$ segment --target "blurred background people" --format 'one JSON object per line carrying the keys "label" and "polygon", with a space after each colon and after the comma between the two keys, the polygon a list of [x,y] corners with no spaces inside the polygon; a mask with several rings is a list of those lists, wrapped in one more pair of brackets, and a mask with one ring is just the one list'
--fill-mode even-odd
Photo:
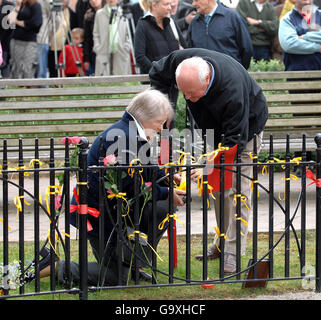
{"label": "blurred background people", "polygon": [[59,64],[64,64],[64,69],[62,73],[62,76],[72,77],[77,76],[84,76],[85,72],[83,62],[83,49],[82,45],[84,38],[84,30],[81,28],[75,28],[71,30],[71,44],[66,44],[64,48],[65,48],[65,60],[64,62],[63,52],[60,53],[58,60]]}
{"label": "blurred background people", "polygon": [[38,64],[37,43],[37,36],[42,24],[42,10],[40,5],[37,0],[17,0],[14,7],[14,11],[10,13],[8,18],[10,23],[14,23],[15,26],[10,43],[10,55],[11,53],[10,62],[11,67],[10,78],[34,78],[35,72]]}
{"label": "blurred background people", "polygon": [[188,33],[188,37],[189,47],[196,48],[202,48],[219,52],[229,55],[242,64],[245,69],[249,69],[251,58],[253,54],[252,42],[246,25],[242,17],[233,9],[228,8],[215,0],[194,0],[193,5],[197,10],[197,14],[192,20],[189,26]]}
{"label": "blurred background people", "polygon": [[126,19],[123,15],[122,8],[117,5],[117,0],[107,0],[107,4],[101,9],[96,12],[94,23],[93,35],[94,45],[93,50],[96,54],[95,71],[95,76],[114,75],[131,74],[131,67],[130,56],[131,46]]}
{"label": "blurred background people", "polygon": [[48,78],[48,60],[49,44],[48,31],[49,21],[51,18],[51,9],[49,0],[38,0],[41,6],[42,10],[42,18],[43,22],[41,27],[37,36],[38,60],[38,65],[36,71],[36,78]]}
{"label": "blurred background people", "polygon": [[2,55],[3,61],[0,67],[1,78],[8,78],[10,75],[10,42],[14,28],[14,25],[9,23],[8,18],[8,14],[14,10],[14,6],[13,2],[8,1],[4,0],[0,0],[0,19],[2,23],[0,25],[0,40],[2,48]]}
{"label": "blurred background people", "polygon": [[[172,17],[176,22],[180,29],[185,39],[187,38],[187,31],[190,24],[192,20],[195,16],[196,15],[196,11],[195,7],[192,6],[192,1],[190,0],[186,1],[182,0],[172,0],[171,3],[172,9],[171,13]],[[175,11],[175,6],[177,2],[177,8]]]}
{"label": "blurred background people", "polygon": [[83,52],[84,68],[87,75],[91,75],[95,73],[95,62],[96,56],[93,50],[93,32],[95,15],[98,10],[105,6],[106,3],[105,0],[89,0],[89,7],[84,16],[83,26],[84,28],[84,33]]}
{"label": "blurred background people", "polygon": [[[69,0],[62,0],[62,5],[60,9],[60,7],[54,12],[49,24],[49,41],[48,64],[48,68],[50,77],[58,77],[58,68],[60,68],[58,64],[58,59],[61,52],[69,36],[70,40],[70,31],[74,28],[78,27],[78,24],[76,14],[69,7]],[[55,18],[55,25],[53,22]]]}
{"label": "blurred background people", "polygon": [[267,0],[240,0],[237,6],[237,10],[241,15],[245,19],[251,39],[253,47],[253,57],[254,61],[263,60],[269,61],[271,58],[271,52],[272,42],[274,38],[278,32],[278,18],[274,6]]}
{"label": "blurred background people", "polygon": [[171,0],[145,0],[146,5],[144,7],[150,10],[138,21],[135,33],[134,44],[136,61],[141,73],[148,73],[152,65],[152,62],[160,59],[166,56],[173,51],[187,47],[186,42],[179,28],[174,20],[170,18],[171,10]]}

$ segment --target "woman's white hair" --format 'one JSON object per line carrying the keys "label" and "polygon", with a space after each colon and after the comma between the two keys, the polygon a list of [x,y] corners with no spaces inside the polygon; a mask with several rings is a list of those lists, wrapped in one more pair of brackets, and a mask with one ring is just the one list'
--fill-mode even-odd
{"label": "woman's white hair", "polygon": [[175,72],[176,80],[180,75],[182,67],[192,67],[197,69],[198,73],[198,77],[201,83],[204,83],[205,80],[207,75],[209,75],[210,71],[210,67],[208,63],[203,59],[200,57],[192,57],[184,60],[179,64]]}
{"label": "woman's white hair", "polygon": [[174,111],[168,98],[166,95],[159,91],[154,89],[147,89],[134,97],[129,104],[125,110],[132,115],[140,122],[147,122],[153,120],[161,115],[166,115],[167,120],[172,120],[174,116]]}

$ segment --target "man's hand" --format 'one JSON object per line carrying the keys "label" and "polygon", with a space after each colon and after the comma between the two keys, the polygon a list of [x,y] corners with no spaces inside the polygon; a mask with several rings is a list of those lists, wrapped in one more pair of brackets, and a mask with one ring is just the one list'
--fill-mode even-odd
{"label": "man's hand", "polygon": [[186,23],[189,25],[194,17],[195,17],[196,13],[196,11],[193,11],[189,13],[185,18]]}
{"label": "man's hand", "polygon": [[173,202],[174,206],[184,206],[185,204],[185,202],[183,200],[183,196],[186,195],[186,191],[177,189],[174,188],[173,191]]}

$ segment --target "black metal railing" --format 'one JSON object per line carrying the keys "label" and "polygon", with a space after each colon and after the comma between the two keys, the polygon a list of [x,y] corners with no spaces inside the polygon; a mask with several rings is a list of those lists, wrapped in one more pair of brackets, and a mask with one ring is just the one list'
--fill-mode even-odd
{"label": "black metal railing", "polygon": [[[152,170],[152,218],[148,221],[151,238],[147,240],[149,246],[156,250],[156,187],[157,182],[156,171],[160,166],[168,169],[169,209],[166,224],[168,224],[168,266],[160,268],[156,253],[152,252],[152,259],[149,261],[153,277],[152,283],[143,287],[155,286],[210,285],[220,283],[254,283],[269,281],[304,279],[307,253],[307,174],[306,167],[313,165],[317,174],[309,177],[315,185],[315,234],[314,238],[315,250],[313,254],[315,261],[315,290],[321,292],[321,235],[320,231],[321,197],[321,134],[315,137],[317,161],[306,162],[305,136],[302,137],[302,160],[294,160],[291,153],[289,136],[286,137],[285,159],[281,160],[276,158],[273,152],[273,135],[270,139],[270,149],[267,162],[259,162],[255,136],[252,156],[253,162],[245,164],[240,162],[240,154],[236,153],[235,162],[227,164],[223,153],[218,164],[198,163],[192,162],[192,146],[188,145],[184,151],[186,156],[185,163],[175,163],[171,157],[168,164],[162,165],[127,165],[120,165],[112,168],[104,166],[102,154],[98,166],[87,166],[88,141],[83,137],[78,145],[78,166],[70,165],[70,152],[67,138],[64,166],[57,166],[55,160],[55,147],[52,139],[50,159],[39,159],[39,148],[37,138],[35,142],[35,158],[27,168],[23,156],[23,138],[19,142],[18,166],[12,167],[7,158],[7,141],[3,140],[3,160],[0,177],[2,185],[2,237],[1,241],[2,251],[2,269],[1,298],[56,293],[78,293],[80,299],[86,300],[90,291],[107,289],[111,287],[98,282],[97,286],[88,285],[88,249],[87,245],[88,209],[88,187],[87,174],[91,171],[99,174],[99,212],[105,212],[99,216],[99,257],[103,257],[106,249],[105,230],[105,219],[109,219],[113,224],[113,231],[117,235],[116,244],[118,275],[117,287],[141,287],[138,274],[139,252],[142,240],[139,218],[139,198],[141,190],[141,178],[138,170]],[[208,244],[208,178],[207,169],[220,169],[219,182],[221,192],[219,197],[220,209],[218,230],[226,230],[224,223],[224,201],[226,173],[232,165],[236,181],[236,194],[241,195],[241,187],[242,166],[253,166],[253,175],[245,177],[253,187],[253,193],[251,220],[253,226],[251,247],[251,259],[248,267],[242,268],[241,249],[241,224],[245,223],[241,218],[242,197],[236,197],[235,203],[236,219],[236,272],[230,275],[224,274],[225,239],[223,233],[215,235],[220,239],[218,247],[220,254],[217,277],[213,277],[207,257]],[[192,195],[191,172],[193,168],[204,168],[201,200],[202,208],[202,250],[204,258],[201,271],[196,280],[192,278],[191,263],[192,255],[191,232],[192,216]],[[116,219],[112,216],[104,185],[105,170],[115,170],[118,174],[118,187],[121,192],[122,171],[133,170],[134,198],[132,202],[132,235],[129,241],[124,216],[125,205],[122,197],[116,197]],[[185,217],[185,254],[185,276],[175,274],[175,241],[176,219],[173,198],[174,181],[173,176],[180,169],[186,173],[186,206],[179,212]],[[79,233],[77,237],[79,260],[79,282],[76,288],[72,282],[70,224],[71,199],[74,187],[71,180],[76,173],[76,186],[79,197],[77,205]],[[265,201],[268,205],[267,215],[268,225],[268,246],[263,254],[259,247],[259,228],[260,216],[259,193],[266,193]],[[41,249],[46,245],[50,250],[50,289],[41,292],[39,263]],[[33,210],[33,252],[31,261],[25,256],[26,238],[25,218],[31,202]],[[65,286],[62,290],[57,284],[55,269],[55,259],[57,243],[62,246],[65,264]],[[122,259],[125,250],[129,252],[135,272],[133,277],[134,281],[124,285],[120,278],[124,264]],[[298,166],[302,169],[301,183],[295,207],[291,209],[291,187],[292,169]],[[20,275],[16,280],[18,291],[10,292],[10,273],[9,266],[13,258],[19,261]],[[17,212],[18,226],[18,249],[11,250],[10,232],[10,219],[15,215],[11,212]],[[275,166],[281,166],[284,184],[284,199],[278,198],[275,193]],[[299,257],[299,270],[295,275],[291,275],[291,235],[293,235]],[[276,274],[275,265],[275,251],[282,241],[284,248],[283,275]],[[49,232],[45,240],[40,235],[40,216],[43,211],[50,221]],[[284,214],[284,229],[281,233],[274,230],[276,210]],[[25,291],[26,286],[25,281],[32,268],[34,275],[34,290]],[[268,275],[263,279],[258,276],[261,263],[268,260]],[[268,187],[264,186],[259,179],[262,168],[268,171]],[[300,235],[292,224],[300,210]],[[48,184],[44,201],[41,195],[41,183],[45,178]],[[64,232],[59,228],[60,210],[64,210]],[[57,174],[63,174],[62,186],[56,186]],[[26,189],[25,182],[32,177],[33,190]],[[167,281],[157,282],[158,275],[165,275]],[[14,207],[13,205],[11,188],[15,188]],[[47,161],[49,167],[42,166],[41,161]],[[55,207],[59,194],[60,208]],[[251,270],[252,276],[246,278]],[[210,272],[212,278],[208,280]]]}

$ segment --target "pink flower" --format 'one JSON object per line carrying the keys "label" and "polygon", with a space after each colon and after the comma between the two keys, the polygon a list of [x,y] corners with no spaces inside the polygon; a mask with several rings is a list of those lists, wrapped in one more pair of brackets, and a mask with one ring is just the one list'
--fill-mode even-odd
{"label": "pink flower", "polygon": [[108,190],[107,191],[108,194],[113,194],[112,190],[110,189]]}
{"label": "pink flower", "polygon": [[104,165],[107,166],[107,165],[115,163],[117,158],[116,157],[114,154],[111,154],[104,158]]}
{"label": "pink flower", "polygon": [[152,182],[146,182],[145,185],[148,189],[151,189],[152,185]]}
{"label": "pink flower", "polygon": [[55,195],[55,209],[58,210],[61,206],[61,200],[62,196],[61,194],[59,195]]}
{"label": "pink flower", "polygon": [[81,137],[75,136],[72,137],[66,137],[61,140],[62,143],[65,144],[66,144],[66,139],[68,138],[68,142],[69,146],[71,144],[76,145],[80,143],[81,141]]}

